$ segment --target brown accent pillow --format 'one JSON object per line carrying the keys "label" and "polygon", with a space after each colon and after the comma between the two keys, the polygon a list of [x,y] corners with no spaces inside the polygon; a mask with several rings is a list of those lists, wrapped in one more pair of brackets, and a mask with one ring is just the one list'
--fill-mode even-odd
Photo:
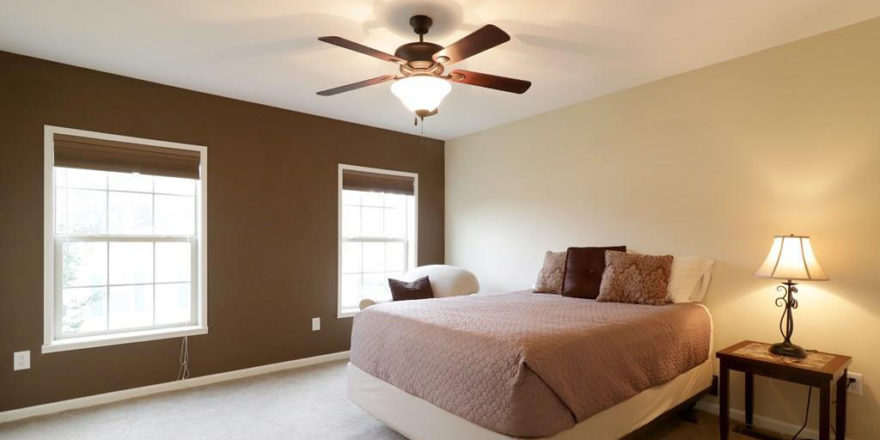
{"label": "brown accent pillow", "polygon": [[661,305],[668,303],[668,285],[673,260],[673,256],[656,256],[609,251],[606,254],[606,268],[602,278],[599,295],[596,300],[602,302],[617,302],[638,304]]}
{"label": "brown accent pillow", "polygon": [[611,247],[568,247],[563,278],[562,296],[595,299],[599,294],[599,290],[606,263],[604,253],[608,250],[626,252],[626,246],[615,246]]}
{"label": "brown accent pillow", "polygon": [[535,285],[534,292],[539,293],[546,293],[561,294],[562,290],[562,285],[565,268],[566,252],[558,252],[546,251],[544,259],[543,266],[538,275]]}
{"label": "brown accent pillow", "polygon": [[393,301],[399,301],[423,299],[433,298],[434,296],[428,276],[425,276],[409,282],[388,278],[389,287],[391,291]]}

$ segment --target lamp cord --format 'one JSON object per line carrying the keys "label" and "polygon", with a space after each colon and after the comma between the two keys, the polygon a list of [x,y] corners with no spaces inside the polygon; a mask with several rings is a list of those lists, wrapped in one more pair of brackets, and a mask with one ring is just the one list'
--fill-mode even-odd
{"label": "lamp cord", "polygon": [[796,440],[798,437],[806,427],[808,422],[811,400],[812,386],[810,386],[808,390],[806,409],[803,423],[801,427],[794,435],[790,440]]}
{"label": "lamp cord", "polygon": [[180,355],[179,359],[180,363],[177,380],[182,380],[190,378],[190,373],[188,363],[188,336],[183,336],[182,341]]}

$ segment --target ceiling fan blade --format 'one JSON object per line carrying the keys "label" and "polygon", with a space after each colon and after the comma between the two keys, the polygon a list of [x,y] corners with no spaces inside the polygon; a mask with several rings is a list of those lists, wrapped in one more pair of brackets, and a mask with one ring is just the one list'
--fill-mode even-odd
{"label": "ceiling fan blade", "polygon": [[483,27],[464,37],[456,42],[437,52],[433,56],[433,60],[449,65],[456,63],[486,50],[501,44],[510,40],[510,36],[505,32],[499,28],[490,24]]}
{"label": "ceiling fan blade", "polygon": [[531,82],[523,80],[516,79],[457,69],[452,71],[450,80],[454,82],[483,87],[514,93],[521,94],[527,91],[531,87]]}
{"label": "ceiling fan blade", "polygon": [[397,63],[406,63],[406,61],[400,58],[386,53],[337,36],[324,36],[318,38],[318,40],[357,52],[380,59],[385,61]]}
{"label": "ceiling fan blade", "polygon": [[378,77],[354,83],[338,87],[317,92],[318,95],[325,96],[329,96],[377,84],[389,81],[394,79],[395,75],[385,75]]}

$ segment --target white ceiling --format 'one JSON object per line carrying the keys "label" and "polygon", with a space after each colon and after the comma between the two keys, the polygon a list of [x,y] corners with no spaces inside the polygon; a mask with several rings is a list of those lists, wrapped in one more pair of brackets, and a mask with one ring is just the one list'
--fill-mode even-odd
{"label": "white ceiling", "polygon": [[316,41],[316,36],[338,35],[390,53],[401,44],[415,39],[407,24],[408,17],[421,12],[433,17],[436,25],[426,39],[446,45],[489,22],[511,34],[512,41],[456,65],[460,68],[530,80],[534,86],[523,96],[457,84],[440,108],[440,113],[425,120],[425,136],[448,139],[792,41],[880,15],[880,1],[850,0],[429,0],[272,0],[252,1],[230,0],[0,0],[0,49],[190,89],[403,132],[418,133],[411,116],[391,94],[387,83],[331,97],[316,96],[317,91],[397,71],[394,65]]}

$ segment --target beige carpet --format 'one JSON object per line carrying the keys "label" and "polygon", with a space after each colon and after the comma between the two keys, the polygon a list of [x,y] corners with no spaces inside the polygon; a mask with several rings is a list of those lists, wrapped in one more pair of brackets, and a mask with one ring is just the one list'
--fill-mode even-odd
{"label": "beige carpet", "polygon": [[[44,439],[106,439],[111,440],[159,439],[163,440],[224,439],[384,439],[400,440],[404,438],[371,417],[347,400],[345,393],[345,360],[326,364],[132,400],[0,425],[0,438],[5,440]],[[716,419],[701,412],[698,424],[671,421],[648,433],[644,438],[669,440],[713,439],[718,437]]]}

